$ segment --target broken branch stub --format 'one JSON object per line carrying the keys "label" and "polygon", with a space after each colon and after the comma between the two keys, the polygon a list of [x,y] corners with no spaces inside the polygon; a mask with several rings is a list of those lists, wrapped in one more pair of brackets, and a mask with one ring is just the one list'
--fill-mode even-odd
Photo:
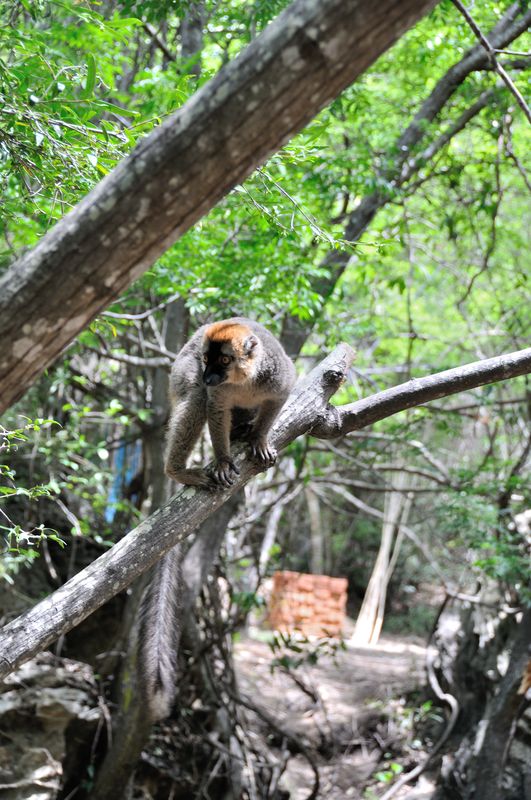
{"label": "broken branch stub", "polygon": [[340,407],[328,406],[321,410],[318,422],[311,428],[311,435],[317,438],[331,439],[368,426],[403,410],[460,392],[531,373],[531,347],[523,350],[472,363],[421,378],[416,378],[353,403]]}

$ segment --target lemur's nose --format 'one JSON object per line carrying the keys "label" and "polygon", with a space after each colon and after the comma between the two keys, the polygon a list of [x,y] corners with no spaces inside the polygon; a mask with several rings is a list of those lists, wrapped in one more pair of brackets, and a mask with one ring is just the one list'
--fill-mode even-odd
{"label": "lemur's nose", "polygon": [[207,376],[206,372],[203,377],[204,383],[209,386],[215,386],[221,383],[222,378],[219,374],[213,373],[209,373]]}

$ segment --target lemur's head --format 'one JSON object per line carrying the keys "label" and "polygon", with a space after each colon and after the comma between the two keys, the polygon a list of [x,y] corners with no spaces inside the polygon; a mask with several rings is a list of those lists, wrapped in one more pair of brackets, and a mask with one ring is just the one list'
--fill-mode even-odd
{"label": "lemur's head", "polygon": [[229,320],[215,323],[209,326],[205,332],[202,345],[202,357],[204,366],[203,381],[207,386],[216,386],[222,383],[241,384],[251,379],[255,373],[256,358],[260,348],[259,339],[246,325]]}

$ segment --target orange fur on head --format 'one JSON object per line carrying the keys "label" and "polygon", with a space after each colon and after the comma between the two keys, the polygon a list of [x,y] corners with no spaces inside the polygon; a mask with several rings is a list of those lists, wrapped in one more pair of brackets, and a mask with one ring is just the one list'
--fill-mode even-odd
{"label": "orange fur on head", "polygon": [[205,332],[205,337],[214,342],[222,343],[227,342],[231,344],[235,352],[238,352],[239,355],[243,355],[243,343],[252,332],[248,327],[239,323],[227,322],[222,321],[213,324],[208,327]]}

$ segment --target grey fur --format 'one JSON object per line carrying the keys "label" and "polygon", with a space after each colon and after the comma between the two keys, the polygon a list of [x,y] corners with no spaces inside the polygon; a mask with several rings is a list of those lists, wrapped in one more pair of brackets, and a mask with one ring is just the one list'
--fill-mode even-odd
{"label": "grey fur", "polygon": [[183,555],[181,546],[177,545],[152,568],[140,609],[138,671],[141,695],[147,704],[147,711],[152,722],[162,719],[169,715],[176,691],[177,652],[182,630],[183,585],[181,568]]}
{"label": "grey fur", "polygon": [[[258,341],[249,342],[249,352],[241,359],[245,369],[252,368],[236,383],[227,382],[207,387],[203,381],[203,354],[206,326],[199,329],[180,351],[173,365],[170,382],[172,411],[169,423],[166,471],[173,479],[187,484],[203,486],[227,485],[233,482],[235,468],[230,459],[230,434],[244,433],[255,457],[265,465],[272,463],[277,453],[267,444],[267,435],[273,422],[295,382],[296,375],[294,366],[275,337],[260,324],[242,317],[234,317],[224,323],[246,325]],[[182,549],[178,545],[154,566],[141,604],[139,634],[138,672],[141,691],[152,721],[164,719],[170,712],[176,693],[177,652],[182,630],[182,611],[184,584],[182,577]],[[201,469],[186,469],[186,461],[207,420],[218,465],[212,474]],[[221,350],[231,353],[231,341],[223,344]]]}
{"label": "grey fur", "polygon": [[[169,424],[166,463],[166,473],[177,482],[208,487],[218,484],[225,486],[233,483],[236,469],[230,458],[230,436],[235,414],[241,409],[253,412],[254,417],[248,437],[253,455],[265,466],[272,465],[277,454],[267,443],[268,432],[295,382],[296,376],[294,365],[276,338],[260,324],[243,317],[233,317],[217,325],[242,325],[248,327],[258,341],[253,343],[252,351],[240,360],[243,369],[250,369],[249,374],[242,374],[237,382],[226,382],[213,386],[206,386],[203,381],[205,334],[210,325],[200,327],[178,354],[173,366],[170,381],[172,412]],[[186,469],[186,461],[206,421],[208,424],[217,463],[210,473],[200,469]],[[234,356],[231,341],[226,341],[220,351]]]}

